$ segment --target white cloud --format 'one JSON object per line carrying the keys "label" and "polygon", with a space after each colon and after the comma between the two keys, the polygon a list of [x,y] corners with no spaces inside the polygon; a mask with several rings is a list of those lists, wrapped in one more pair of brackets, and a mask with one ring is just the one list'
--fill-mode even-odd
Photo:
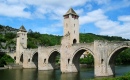
{"label": "white cloud", "polygon": [[88,23],[94,22],[105,19],[108,17],[104,16],[104,12],[100,9],[87,13],[85,16],[81,16],[79,21],[80,21],[81,26],[82,25]]}
{"label": "white cloud", "polygon": [[[106,5],[105,4],[104,11],[108,11],[115,10],[123,8],[130,6],[130,0],[126,0],[116,1],[114,2],[111,0],[111,3],[110,3]],[[99,0],[99,1],[100,1],[101,0]]]}
{"label": "white cloud", "polygon": [[100,30],[99,34],[102,35],[118,36],[121,36],[125,38],[130,38],[129,34],[130,36],[130,15],[119,16],[118,19],[118,21],[114,21],[109,19],[108,16],[106,16],[104,11],[101,9],[97,9],[99,10],[96,10],[89,12],[85,15],[80,17],[80,23],[81,27],[83,25],[87,25],[89,23],[93,23],[95,26],[96,27],[100,29]]}
{"label": "white cloud", "polygon": [[[82,6],[88,1],[90,0],[81,0],[83,1],[79,0],[75,1],[76,0],[51,0],[53,1],[45,0],[5,0],[7,1],[3,0],[1,1],[0,2],[0,14],[1,16],[16,17],[32,18],[45,18],[46,14],[57,15],[58,18],[60,14],[61,17],[68,9],[68,8],[78,6]],[[30,11],[25,11],[23,10],[27,8],[31,5],[35,6],[36,10],[32,13],[30,9]],[[79,12],[80,14],[80,11]]]}
{"label": "white cloud", "polygon": [[110,28],[106,30],[102,30],[100,33],[100,34],[105,35],[118,36],[122,36],[124,38],[130,38],[129,34],[130,36],[130,31],[129,33],[130,29],[130,25],[129,27],[130,23],[124,23],[123,25],[119,25],[119,23],[117,26],[113,26],[113,28]]}
{"label": "white cloud", "polygon": [[93,0],[99,4],[108,4],[110,1],[111,0]]}
{"label": "white cloud", "polygon": [[18,0],[6,0],[7,2],[7,3],[11,4],[15,4],[21,2]]}
{"label": "white cloud", "polygon": [[130,15],[124,15],[126,16],[122,16],[118,17],[118,19],[119,21],[130,22]]}
{"label": "white cloud", "polygon": [[101,31],[99,34],[104,35],[117,36],[121,36],[125,38],[130,38],[129,34],[130,36],[130,23],[128,22],[122,22],[122,24],[120,24],[120,21],[114,21],[107,19],[105,20],[96,22],[95,25],[102,30]]}
{"label": "white cloud", "polygon": [[0,2],[0,15],[11,17],[20,17],[29,18],[30,17],[30,13],[25,12],[23,11],[25,7],[24,5],[13,5],[1,4]]}
{"label": "white cloud", "polygon": [[79,15],[79,16],[83,14],[84,12],[84,10],[82,9],[78,9],[74,11]]}
{"label": "white cloud", "polygon": [[96,22],[95,23],[96,26],[101,29],[104,30],[114,29],[114,28],[118,27],[119,23],[117,22],[106,19],[102,20],[100,20]]}

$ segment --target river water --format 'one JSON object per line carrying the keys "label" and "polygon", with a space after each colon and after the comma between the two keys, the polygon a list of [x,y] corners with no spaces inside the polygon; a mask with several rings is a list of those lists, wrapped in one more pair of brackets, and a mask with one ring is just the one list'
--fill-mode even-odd
{"label": "river water", "polygon": [[[94,78],[94,69],[92,68],[86,69],[88,68],[82,68],[79,73],[73,73],[61,74],[60,70],[56,70],[44,71],[40,71],[36,69],[8,69],[0,70],[0,80],[88,80]],[[118,66],[114,67],[116,68],[116,76],[120,76],[128,72],[130,72],[130,65],[128,66]]]}

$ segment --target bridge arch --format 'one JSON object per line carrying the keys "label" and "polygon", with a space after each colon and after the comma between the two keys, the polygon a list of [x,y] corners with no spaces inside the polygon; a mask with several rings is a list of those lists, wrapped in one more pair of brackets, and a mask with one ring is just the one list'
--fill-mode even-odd
{"label": "bridge arch", "polygon": [[32,61],[35,65],[36,68],[38,68],[38,52],[34,52],[32,56]]}
{"label": "bridge arch", "polygon": [[59,60],[60,56],[60,52],[56,49],[55,49],[51,51],[49,55],[48,62],[49,63],[50,63],[54,70],[55,69],[56,69],[58,65],[59,64],[55,64],[58,63],[56,59],[58,58]]}
{"label": "bridge arch", "polygon": [[128,48],[130,48],[130,46],[121,46],[113,50],[110,54],[108,58],[108,64],[112,63],[118,54],[122,51]]}
{"label": "bridge arch", "polygon": [[128,48],[130,48],[130,46],[121,46],[117,48],[112,51],[109,56],[107,62],[108,60],[107,64],[109,65],[111,69],[113,74],[115,75],[115,59],[119,53]]}
{"label": "bridge arch", "polygon": [[72,62],[75,66],[78,71],[79,71],[80,67],[79,64],[79,60],[82,54],[86,51],[88,51],[93,57],[94,59],[94,54],[89,48],[83,47],[81,47],[77,49],[73,54],[72,58]]}
{"label": "bridge arch", "polygon": [[21,53],[20,58],[20,63],[22,66],[23,62],[23,53]]}

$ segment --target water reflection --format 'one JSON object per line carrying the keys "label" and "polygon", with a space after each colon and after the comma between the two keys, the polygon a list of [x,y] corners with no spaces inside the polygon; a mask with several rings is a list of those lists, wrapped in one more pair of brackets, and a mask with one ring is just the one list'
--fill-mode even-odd
{"label": "water reflection", "polygon": [[61,74],[61,79],[59,80],[80,80],[79,73],[68,73],[64,74]]}
{"label": "water reflection", "polygon": [[15,75],[14,74],[15,79],[8,79],[11,80],[37,80],[37,73],[36,75],[37,71],[36,69],[19,69],[21,70],[17,69],[16,70],[12,70]]}
{"label": "water reflection", "polygon": [[[94,78],[94,71],[93,67],[92,69],[88,69],[84,68],[86,69],[80,69],[82,70],[78,73],[71,73],[61,74],[61,71],[59,70],[41,71],[40,71],[36,69],[10,69],[0,70],[0,80],[89,80],[90,78]],[[129,71],[130,71],[130,66],[119,66],[121,67],[116,67],[116,76],[119,76]]]}
{"label": "water reflection", "polygon": [[55,71],[51,70],[49,71],[38,71],[38,80],[57,80],[55,76]]}
{"label": "water reflection", "polygon": [[[82,72],[78,73],[71,73],[61,74],[61,71],[59,70],[42,71],[35,69],[7,69],[5,70],[0,70],[0,75],[1,79],[0,80],[81,80],[90,78],[90,76],[93,77],[93,70],[87,70],[85,69],[84,71],[84,69],[80,71]],[[87,71],[88,73],[85,72]]]}

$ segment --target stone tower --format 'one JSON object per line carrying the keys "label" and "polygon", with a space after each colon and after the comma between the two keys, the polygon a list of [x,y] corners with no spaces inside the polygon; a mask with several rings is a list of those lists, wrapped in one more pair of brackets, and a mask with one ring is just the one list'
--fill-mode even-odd
{"label": "stone tower", "polygon": [[75,11],[71,8],[65,13],[67,14],[63,15],[64,19],[64,36],[67,35],[69,35],[69,44],[71,45],[72,44],[79,43],[79,20],[78,19],[79,17]]}
{"label": "stone tower", "polygon": [[63,14],[64,20],[64,35],[61,41],[61,46],[60,51],[61,55],[59,56],[61,56],[61,60],[59,61],[61,61],[60,68],[61,66],[61,71],[62,73],[73,72],[77,72],[77,70],[75,66],[72,61],[72,57],[70,57],[74,55],[72,55],[72,51],[74,46],[73,44],[79,43],[79,23],[78,19],[79,17],[76,13],[71,7],[64,16]]}
{"label": "stone tower", "polygon": [[25,48],[27,48],[27,32],[23,25],[22,25],[17,33],[17,37],[16,50],[16,63],[20,64],[18,63],[20,63],[20,58],[23,53]]}

